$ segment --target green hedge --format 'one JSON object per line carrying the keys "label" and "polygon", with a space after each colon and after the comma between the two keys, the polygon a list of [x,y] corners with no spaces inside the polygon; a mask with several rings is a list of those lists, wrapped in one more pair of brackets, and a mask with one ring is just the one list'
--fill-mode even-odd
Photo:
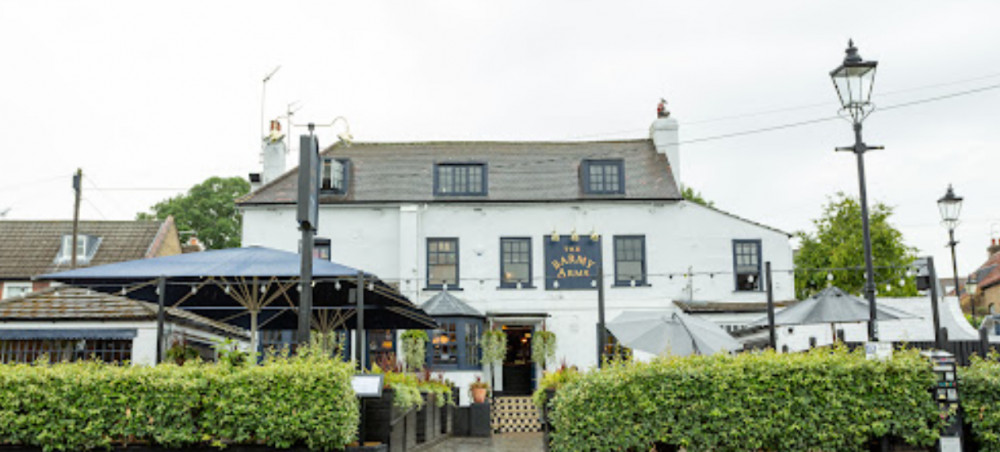
{"label": "green hedge", "polygon": [[998,357],[994,355],[988,360],[983,360],[976,356],[972,357],[970,366],[963,368],[959,367],[959,383],[960,399],[964,412],[964,421],[970,425],[973,434],[980,446],[980,450],[989,451],[1000,451],[1000,362],[995,361]]}
{"label": "green hedge", "polygon": [[270,361],[262,366],[238,367],[192,363],[180,367],[170,364],[153,367],[107,365],[93,362],[46,365],[0,365],[0,444],[40,446],[47,451],[107,448],[115,444],[153,443],[168,447],[196,445],[262,444],[284,448],[299,444],[322,450],[339,449],[356,437],[359,412],[350,381],[353,370],[349,364],[313,358]]}
{"label": "green hedge", "polygon": [[937,437],[938,411],[928,392],[935,381],[929,363],[915,351],[898,352],[887,362],[866,360],[862,352],[850,353],[841,348],[816,350],[801,354],[747,353],[734,356],[720,355],[706,357],[662,358],[651,363],[619,364],[588,373],[560,389],[553,403],[554,451],[599,450],[647,450],[656,442],[679,445],[690,451],[763,450],[864,450],[869,440],[887,435],[897,436],[914,445],[932,445]]}

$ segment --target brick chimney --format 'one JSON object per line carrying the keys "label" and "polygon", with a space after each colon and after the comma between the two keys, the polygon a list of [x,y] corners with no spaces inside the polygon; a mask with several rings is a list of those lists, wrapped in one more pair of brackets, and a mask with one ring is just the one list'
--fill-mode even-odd
{"label": "brick chimney", "polygon": [[270,123],[270,131],[268,135],[263,138],[263,148],[262,152],[263,170],[261,183],[266,184],[279,176],[285,172],[287,151],[281,130],[280,122],[273,119]]}
{"label": "brick chimney", "polygon": [[987,248],[988,253],[988,257],[992,257],[993,255],[997,254],[998,251],[1000,251],[1000,240],[999,240],[995,238],[991,239],[991,245]]}
{"label": "brick chimney", "polygon": [[676,119],[670,117],[670,113],[666,106],[667,102],[662,98],[657,109],[657,118],[650,127],[650,137],[653,142],[657,152],[666,156],[673,176],[675,181],[678,185],[681,183],[680,174],[679,140],[678,123]]}

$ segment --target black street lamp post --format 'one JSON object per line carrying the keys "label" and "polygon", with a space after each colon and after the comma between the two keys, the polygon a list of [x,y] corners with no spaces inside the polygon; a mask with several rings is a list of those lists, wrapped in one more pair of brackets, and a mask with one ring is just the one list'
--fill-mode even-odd
{"label": "black street lamp post", "polygon": [[[949,241],[947,245],[951,247],[951,254],[953,266],[953,273],[956,295],[960,299],[962,294],[961,285],[958,278],[957,265],[955,247],[958,243],[954,237],[954,231],[957,226],[963,198],[959,196],[956,196],[951,185],[949,185],[946,194],[941,198],[937,202],[942,219],[942,224],[948,228],[949,236]],[[973,306],[973,316],[975,316],[974,305]]]}
{"label": "black street lamp post", "polygon": [[870,341],[878,341],[878,334],[876,322],[876,306],[872,256],[863,155],[868,150],[882,149],[882,146],[867,146],[862,139],[862,122],[872,111],[873,105],[870,101],[878,61],[864,61],[850,40],[843,63],[830,73],[842,105],[841,112],[849,116],[853,126],[855,141],[854,146],[837,148],[837,151],[849,151],[856,154],[858,168],[866,274],[864,291],[870,307],[868,327],[868,336]]}

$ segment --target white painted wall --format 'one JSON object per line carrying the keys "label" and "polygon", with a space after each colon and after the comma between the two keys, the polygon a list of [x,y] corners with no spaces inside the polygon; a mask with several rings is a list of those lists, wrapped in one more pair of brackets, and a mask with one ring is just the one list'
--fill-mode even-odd
{"label": "white painted wall", "polygon": [[[556,360],[585,368],[596,364],[597,290],[571,291],[544,291],[544,242],[554,230],[565,236],[575,230],[585,241],[593,230],[602,236],[608,321],[626,309],[672,309],[672,300],[699,300],[743,302],[765,302],[765,292],[735,292],[732,239],[761,239],[763,261],[770,260],[775,271],[774,284],[776,300],[794,299],[792,252],[787,235],[690,202],[650,202],[617,200],[605,202],[489,204],[475,203],[435,204],[321,205],[317,237],[331,238],[332,260],[372,272],[389,282],[399,282],[400,291],[418,305],[438,292],[425,290],[427,237],[458,237],[461,289],[455,294],[483,313],[548,313],[547,328],[556,333],[559,345]],[[244,206],[243,246],[259,245],[297,252],[299,237],[293,206]],[[613,240],[614,235],[645,235],[648,287],[613,287]],[[533,289],[499,289],[500,237],[532,237]],[[689,269],[696,273],[714,272],[684,278]]]}

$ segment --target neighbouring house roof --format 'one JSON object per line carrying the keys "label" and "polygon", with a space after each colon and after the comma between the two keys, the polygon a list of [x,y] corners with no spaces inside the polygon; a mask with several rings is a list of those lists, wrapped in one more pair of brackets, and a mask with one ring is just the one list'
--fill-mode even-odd
{"label": "neighbouring house roof", "polygon": [[452,317],[459,316],[468,317],[485,318],[484,314],[473,308],[463,301],[446,291],[441,291],[420,306],[426,313],[432,317]]}
{"label": "neighbouring house roof", "polygon": [[[27,279],[37,275],[68,269],[69,263],[57,264],[55,260],[62,244],[62,237],[72,235],[72,221],[38,221],[6,220],[0,222],[0,280]],[[101,239],[96,252],[87,263],[77,263],[80,267],[98,265],[157,256],[170,234],[177,234],[171,216],[165,220],[149,221],[79,221],[78,234],[97,237]]]}
{"label": "neighbouring house roof", "polygon": [[974,273],[978,281],[978,290],[984,290],[1000,283],[1000,253],[992,255],[986,262],[977,269]]}
{"label": "neighbouring house roof", "polygon": [[[4,322],[45,321],[156,321],[158,309],[156,304],[116,295],[112,295],[71,286],[59,286],[20,296],[0,300],[0,318]],[[177,323],[234,337],[249,339],[247,331],[232,325],[212,320],[182,309],[167,307],[166,312],[167,322]]]}
{"label": "neighbouring house roof", "polygon": [[[650,139],[620,141],[584,142],[431,142],[409,143],[355,143],[349,146],[337,144],[322,152],[323,156],[350,160],[347,191],[344,195],[320,195],[320,202],[324,204],[394,202],[524,202],[567,201],[614,199],[639,200],[680,200],[682,196],[672,175],[666,156],[658,152]],[[482,163],[486,165],[487,194],[483,196],[435,196],[433,170],[436,163]],[[625,193],[614,195],[596,195],[584,193],[580,175],[582,161],[590,159],[620,159],[624,161]],[[294,169],[237,201],[243,205],[295,204],[297,193],[297,171]]]}

